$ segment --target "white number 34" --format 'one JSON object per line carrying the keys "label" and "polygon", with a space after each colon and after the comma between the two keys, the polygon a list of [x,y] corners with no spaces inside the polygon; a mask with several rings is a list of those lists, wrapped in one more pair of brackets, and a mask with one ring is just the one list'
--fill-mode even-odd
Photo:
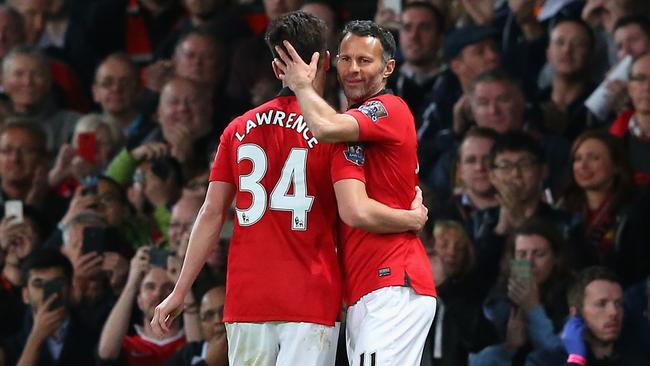
{"label": "white number 34", "polygon": [[[307,195],[306,171],[307,149],[303,148],[292,148],[285,162],[279,179],[270,195],[269,210],[288,211],[292,212],[291,229],[302,231],[307,230],[307,214],[311,209],[315,197]],[[237,151],[237,161],[248,160],[252,162],[252,171],[247,175],[239,176],[239,191],[248,192],[252,195],[252,203],[250,207],[245,209],[236,208],[237,219],[241,226],[250,226],[259,221],[265,214],[267,207],[267,192],[260,182],[267,172],[268,160],[265,152],[260,146],[253,144],[242,144]],[[293,184],[293,194],[289,195],[289,189]]]}

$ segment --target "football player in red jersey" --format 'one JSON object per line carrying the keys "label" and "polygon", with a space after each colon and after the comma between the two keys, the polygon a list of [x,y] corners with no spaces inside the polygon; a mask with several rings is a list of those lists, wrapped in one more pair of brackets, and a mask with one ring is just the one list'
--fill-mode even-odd
{"label": "football player in red jersey", "polygon": [[[188,250],[179,280],[172,294],[157,307],[151,326],[162,334],[182,308],[182,301],[210,251],[217,244],[226,211],[235,198],[236,222],[230,245],[224,313],[231,364],[282,365],[333,365],[338,335],[337,317],[340,313],[342,284],[335,247],[338,221],[337,208],[342,219],[353,226],[380,233],[392,233],[420,230],[426,220],[426,209],[421,202],[421,194],[413,198],[411,205],[402,209],[393,209],[368,198],[365,188],[363,149],[354,146],[321,144],[307,126],[294,95],[285,87],[277,97],[233,120],[222,135],[210,176],[208,192],[191,234]],[[329,66],[329,55],[325,50],[325,25],[320,19],[303,12],[294,12],[275,19],[268,28],[266,38],[272,50],[284,40],[293,41],[299,53],[307,60],[315,51],[324,52],[323,62],[317,66],[314,81],[315,89],[322,93],[325,73]],[[280,69],[274,65],[276,76],[280,78]]]}
{"label": "football player in red jersey", "polygon": [[[395,68],[395,42],[390,32],[369,21],[353,21],[346,25],[340,45],[337,66],[338,77],[351,108],[345,113],[338,113],[323,100],[311,85],[321,55],[314,53],[307,65],[288,42],[284,42],[285,50],[275,47],[281,59],[273,61],[282,71],[282,80],[296,95],[306,121],[314,135],[322,142],[364,142],[366,186],[369,197],[394,208],[408,208],[416,192],[414,188],[418,183],[417,141],[413,116],[405,102],[385,89],[386,81]],[[345,281],[345,301],[349,305],[346,322],[348,357],[352,365],[419,365],[426,335],[434,317],[436,305],[436,291],[428,258],[417,235],[412,232],[384,235],[344,226],[341,235],[342,270]]]}

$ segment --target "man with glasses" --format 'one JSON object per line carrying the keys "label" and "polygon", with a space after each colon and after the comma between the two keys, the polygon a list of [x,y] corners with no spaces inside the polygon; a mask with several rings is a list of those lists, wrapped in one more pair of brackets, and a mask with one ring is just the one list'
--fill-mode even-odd
{"label": "man with glasses", "polygon": [[[166,366],[197,365],[207,365],[228,366],[227,347],[227,340],[225,326],[223,322],[223,311],[225,296],[225,286],[222,285],[210,288],[202,297],[199,311],[200,327],[203,341],[190,342],[184,347],[171,359],[167,362]],[[198,311],[192,309],[184,311]]]}
{"label": "man with glasses", "polygon": [[42,214],[46,225],[45,230],[53,228],[66,210],[66,202],[55,194],[48,191],[46,157],[46,136],[41,128],[30,121],[12,122],[4,126],[0,132],[0,171],[2,175],[0,182],[0,211],[4,217],[4,202],[8,200],[20,200],[25,205],[30,205]]}
{"label": "man with glasses", "polygon": [[498,206],[477,211],[472,214],[468,226],[470,235],[475,245],[478,269],[487,286],[493,283],[497,276],[505,242],[507,235],[528,218],[535,216],[545,219],[554,224],[572,244],[569,250],[572,263],[578,266],[591,262],[592,255],[585,247],[583,237],[582,224],[578,218],[565,211],[557,210],[544,201],[543,181],[548,173],[544,152],[538,142],[530,135],[521,131],[511,131],[503,134],[497,138],[488,156],[489,178],[497,193],[499,202]]}
{"label": "man with glasses", "polygon": [[634,109],[623,112],[617,119],[610,128],[610,133],[623,139],[627,147],[630,158],[635,171],[635,180],[638,185],[646,185],[650,184],[650,160],[646,157],[650,156],[650,54],[646,54],[635,61],[632,66],[627,89]]}

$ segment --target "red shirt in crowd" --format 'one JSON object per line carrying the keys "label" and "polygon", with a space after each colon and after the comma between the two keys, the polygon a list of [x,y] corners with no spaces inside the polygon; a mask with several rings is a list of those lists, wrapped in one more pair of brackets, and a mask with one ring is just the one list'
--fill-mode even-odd
{"label": "red shirt in crowd", "polygon": [[155,366],[162,365],[180,350],[186,343],[186,339],[182,330],[173,336],[162,340],[158,339],[150,338],[143,334],[141,328],[136,326],[136,330],[138,334],[131,336],[125,336],[122,343],[123,350],[127,361],[127,365],[132,366]]}

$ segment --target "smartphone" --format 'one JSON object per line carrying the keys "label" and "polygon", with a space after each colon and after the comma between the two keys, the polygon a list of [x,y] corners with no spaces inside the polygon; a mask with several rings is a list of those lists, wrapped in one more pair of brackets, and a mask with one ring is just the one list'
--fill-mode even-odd
{"label": "smartphone", "polygon": [[58,295],[57,299],[52,302],[47,310],[54,310],[63,306],[64,302],[63,301],[63,285],[64,285],[63,281],[55,279],[44,283],[43,286],[43,302],[47,301],[54,293]]}
{"label": "smartphone", "polygon": [[82,132],[77,135],[78,155],[88,162],[93,164],[96,162],[97,144],[96,136],[95,132]]}
{"label": "smartphone", "polygon": [[383,0],[383,5],[384,9],[391,9],[398,17],[401,13],[402,9],[402,1],[400,0]]}
{"label": "smartphone", "polygon": [[151,172],[156,176],[165,182],[169,176],[171,172],[171,167],[166,159],[155,159],[151,161]]}
{"label": "smartphone", "polygon": [[516,278],[522,281],[526,282],[530,281],[531,275],[531,265],[529,259],[511,259],[511,275]]}
{"label": "smartphone", "polygon": [[11,216],[14,218],[10,221],[15,224],[23,222],[23,205],[22,201],[18,200],[9,200],[5,201],[5,205],[4,210],[5,217],[9,217]]}
{"label": "smartphone", "polygon": [[83,231],[82,254],[93,252],[100,254],[104,252],[106,246],[105,244],[107,240],[106,235],[106,229],[101,227],[88,226],[84,227]]}
{"label": "smartphone", "polygon": [[167,261],[168,257],[170,254],[167,250],[163,249],[156,248],[152,248],[149,252],[149,263],[153,266],[155,266],[163,268],[167,268]]}

